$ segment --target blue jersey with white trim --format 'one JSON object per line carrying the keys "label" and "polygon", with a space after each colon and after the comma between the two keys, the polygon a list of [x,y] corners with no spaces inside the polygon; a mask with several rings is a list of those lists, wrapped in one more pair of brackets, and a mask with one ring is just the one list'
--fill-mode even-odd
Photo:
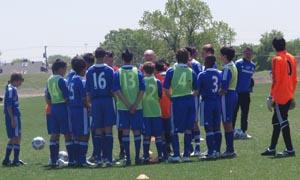
{"label": "blue jersey with white trim", "polygon": [[203,65],[202,67],[201,63],[194,59],[192,59],[190,63],[191,63],[191,67],[195,74],[198,76],[200,72],[201,73],[203,70]]}
{"label": "blue jersey with white trim", "polygon": [[74,75],[69,83],[68,87],[69,89],[69,106],[72,107],[84,107],[84,99],[86,99],[86,90],[85,86],[86,82],[83,77],[82,77],[78,75]]}
{"label": "blue jersey with white trim", "polygon": [[248,92],[252,92],[251,81],[253,75],[255,71],[256,66],[255,65],[252,61],[248,60],[240,59],[235,62],[238,72],[238,78],[236,90],[239,93]]}
{"label": "blue jersey with white trim", "polygon": [[66,78],[67,84],[68,85],[71,81],[74,75],[76,74],[74,70],[72,69],[71,69]]}
{"label": "blue jersey with white trim", "polygon": [[18,97],[17,88],[10,84],[9,83],[6,87],[5,91],[4,104],[4,113],[7,114],[8,114],[8,109],[9,107],[12,108],[13,115],[18,116],[20,116],[20,112],[19,105]]}
{"label": "blue jersey with white trim", "polygon": [[105,64],[95,64],[88,69],[86,76],[86,90],[89,95],[92,99],[96,99],[102,97],[112,97],[113,79],[114,75],[114,71],[112,68]]}
{"label": "blue jersey with white trim", "polygon": [[220,98],[219,93],[221,82],[221,71],[218,70],[213,68],[209,68],[199,74],[197,81],[198,89],[199,93],[202,97],[203,100],[211,99],[214,100]]}

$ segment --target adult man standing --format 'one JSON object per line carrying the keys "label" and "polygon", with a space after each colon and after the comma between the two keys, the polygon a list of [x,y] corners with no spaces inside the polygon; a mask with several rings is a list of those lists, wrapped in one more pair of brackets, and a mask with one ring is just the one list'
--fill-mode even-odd
{"label": "adult man standing", "polygon": [[[290,132],[289,124],[288,119],[288,114],[289,110],[295,107],[294,97],[297,84],[297,62],[294,56],[293,56],[286,51],[286,41],[282,38],[275,38],[272,43],[274,48],[277,52],[276,56],[272,60],[272,84],[270,96],[267,101],[268,107],[271,112],[273,108],[274,110],[273,119],[272,117],[273,131],[271,141],[271,145],[260,155],[267,156],[275,156],[284,157],[295,156],[295,152],[293,148]],[[286,147],[286,148],[283,152],[276,154],[276,147],[280,133],[282,130],[283,137]]]}
{"label": "adult man standing", "polygon": [[144,61],[147,62],[151,62],[155,63],[156,61],[156,55],[154,51],[149,49],[145,51],[144,54]]}
{"label": "adult man standing", "polygon": [[240,136],[235,138],[247,139],[251,138],[251,136],[247,134],[248,124],[248,117],[250,101],[250,94],[252,91],[253,85],[254,85],[252,77],[255,71],[255,65],[251,60],[253,56],[253,51],[251,47],[246,47],[243,52],[243,58],[235,62],[238,72],[238,78],[236,90],[238,94],[238,103],[235,109],[234,117],[233,122],[233,128],[235,128],[236,121],[239,108],[241,108],[241,127],[242,133],[238,135]]}

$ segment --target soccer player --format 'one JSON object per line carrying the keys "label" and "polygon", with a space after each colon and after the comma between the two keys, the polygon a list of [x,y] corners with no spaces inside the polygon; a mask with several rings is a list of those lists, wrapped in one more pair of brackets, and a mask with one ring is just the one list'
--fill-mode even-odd
{"label": "soccer player", "polygon": [[68,86],[69,88],[69,98],[70,116],[72,127],[72,133],[75,139],[74,139],[76,149],[75,154],[76,154],[75,159],[77,164],[81,167],[90,167],[94,165],[86,160],[86,156],[88,148],[89,130],[89,120],[88,109],[90,108],[90,104],[87,101],[87,95],[85,86],[86,82],[84,78],[86,71],[86,63],[82,57],[77,56],[72,59],[72,68],[76,74],[72,78]]}
{"label": "soccer player", "polygon": [[183,161],[189,161],[190,153],[190,146],[192,139],[192,130],[194,126],[196,116],[195,99],[194,95],[197,95],[197,79],[196,75],[193,71],[188,65],[189,55],[188,51],[184,48],[177,50],[176,55],[177,63],[171,68],[167,71],[166,76],[164,83],[164,86],[167,96],[172,99],[172,111],[173,109],[172,123],[173,129],[172,144],[174,155],[168,159],[172,162],[180,162],[180,151],[179,144],[178,133],[184,133],[184,148]]}
{"label": "soccer player", "polygon": [[273,156],[276,155],[276,147],[281,130],[286,147],[286,149],[282,152],[277,154],[277,156],[282,157],[295,156],[295,152],[293,148],[290,132],[290,129],[288,119],[288,115],[289,109],[293,109],[295,105],[294,98],[297,85],[297,61],[294,56],[287,52],[286,47],[286,41],[282,38],[275,38],[272,43],[274,48],[277,52],[276,56],[272,60],[272,84],[271,91],[269,99],[270,111],[272,111],[272,105],[274,109],[273,119],[272,117],[273,130],[270,147],[269,145],[268,149],[260,155],[269,155]]}
{"label": "soccer player", "polygon": [[201,107],[201,118],[203,119],[206,133],[207,154],[202,157],[203,159],[208,160],[212,159],[219,156],[220,152],[221,143],[222,135],[220,130],[221,116],[221,105],[220,100],[219,91],[221,80],[221,73],[218,69],[213,68],[216,61],[215,56],[206,56],[204,64],[206,68],[205,71],[199,74],[197,82],[199,94],[200,94],[202,98]]}
{"label": "soccer player", "polygon": [[235,125],[239,108],[241,107],[241,127],[242,133],[238,138],[244,139],[248,139],[252,137],[247,133],[248,125],[248,117],[250,102],[250,94],[252,90],[254,84],[252,78],[255,71],[256,66],[255,65],[251,60],[253,56],[253,51],[251,47],[246,47],[244,50],[242,59],[236,61],[235,63],[238,71],[238,75],[237,86],[236,90],[238,94],[238,103],[235,110],[233,122],[233,129],[235,129]]}
{"label": "soccer player", "polygon": [[[116,119],[115,107],[112,90],[113,86],[113,79],[114,73],[113,69],[104,63],[104,59],[106,55],[106,51],[100,47],[95,50],[96,65],[90,67],[86,75],[86,88],[88,95],[89,100],[91,103],[91,111],[93,120],[92,124],[92,128],[95,129],[95,135],[97,158],[98,158],[97,163],[100,167],[104,164],[106,166],[112,166],[112,158],[113,140],[112,127],[115,123]],[[103,159],[101,153],[102,151]]]}
{"label": "soccer player", "polygon": [[[5,118],[6,130],[8,138],[9,139],[7,144],[6,149],[5,157],[2,163],[3,166],[18,166],[26,164],[26,163],[19,159],[20,150],[21,134],[21,113],[20,111],[18,97],[17,88],[21,86],[24,80],[21,74],[19,73],[15,73],[11,74],[10,79],[5,89],[4,104],[4,110]],[[10,155],[13,149],[14,153],[14,158],[12,162],[10,160]]]}
{"label": "soccer player", "polygon": [[86,68],[87,70],[92,66],[93,66],[95,62],[95,58],[93,54],[91,53],[86,53],[82,56],[86,64]]}
{"label": "soccer player", "polygon": [[144,75],[145,87],[145,91],[142,103],[143,109],[143,136],[144,134],[143,143],[143,148],[144,156],[143,163],[147,165],[150,161],[149,150],[150,150],[151,136],[155,137],[156,146],[158,155],[158,160],[162,162],[162,125],[161,116],[160,99],[162,96],[162,85],[160,81],[154,77],[155,65],[151,62],[147,62],[143,64]]}
{"label": "soccer player", "polygon": [[[163,160],[167,160],[169,157],[170,152],[171,154],[171,148],[170,146],[172,141],[171,130],[171,102],[169,98],[166,95],[165,91],[163,91],[162,94],[162,96],[160,100],[161,116],[162,124],[162,131],[163,155]],[[155,63],[155,77],[159,80],[160,80],[163,85],[165,79],[166,73],[166,69],[167,69],[169,65],[164,61],[166,60],[160,60]]]}
{"label": "soccer player", "polygon": [[50,147],[49,145],[50,151],[50,166],[54,167],[58,166],[57,159],[58,161],[59,147],[59,142],[60,134],[64,134],[66,147],[69,157],[69,164],[70,166],[74,165],[74,144],[72,140],[68,111],[67,104],[69,100],[69,94],[66,81],[64,80],[64,76],[66,73],[67,65],[63,60],[58,59],[52,64],[52,69],[53,75],[50,76],[47,82],[47,91],[46,89],[47,94],[45,97],[46,102],[51,108],[51,121],[49,122],[50,128],[49,127],[50,133]]}
{"label": "soccer player", "polygon": [[142,104],[143,95],[145,90],[145,86],[142,73],[135,67],[131,64],[133,59],[133,55],[127,48],[122,54],[122,60],[124,61],[124,65],[115,73],[114,80],[114,85],[113,90],[115,94],[118,98],[117,104],[118,116],[118,126],[123,132],[122,142],[125,150],[126,158],[125,165],[131,165],[130,152],[130,139],[129,135],[130,133],[130,129],[132,130],[134,135],[135,153],[135,164],[140,164],[141,162],[139,155],[140,154],[141,138],[141,133],[143,117]]}
{"label": "soccer player", "polygon": [[[192,139],[194,140],[195,144],[195,148],[194,150],[192,143],[190,148],[191,156],[199,156],[200,154],[200,133],[199,122],[200,114],[199,110],[200,104],[199,100],[200,96],[198,96],[194,98],[196,99],[195,100],[196,116],[194,128],[192,132]],[[186,47],[186,48],[188,51],[190,56],[189,61],[189,65],[192,69],[198,78],[199,73],[203,71],[201,63],[194,59],[198,57],[198,53],[195,47]]]}
{"label": "soccer player", "polygon": [[237,96],[236,89],[238,72],[233,60],[235,56],[235,50],[231,47],[224,47],[220,49],[221,56],[221,60],[223,64],[222,76],[221,87],[220,95],[223,97],[221,97],[222,111],[222,116],[223,124],[225,132],[226,147],[226,151],[220,156],[223,158],[231,158],[236,157],[236,154],[234,150],[233,135],[234,135],[232,123],[233,119],[234,111],[237,104]]}
{"label": "soccer player", "polygon": [[144,54],[144,61],[146,62],[150,62],[155,63],[156,61],[156,55],[154,51],[149,49],[145,51]]}
{"label": "soccer player", "polygon": [[[204,61],[206,57],[209,56],[214,56],[215,52],[214,48],[212,44],[205,44],[202,48],[201,55]],[[214,68],[216,69],[218,68],[216,63],[215,62]]]}

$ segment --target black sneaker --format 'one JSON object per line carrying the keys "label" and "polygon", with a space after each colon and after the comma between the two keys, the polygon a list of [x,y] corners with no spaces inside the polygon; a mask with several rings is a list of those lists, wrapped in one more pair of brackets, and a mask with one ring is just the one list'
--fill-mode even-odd
{"label": "black sneaker", "polygon": [[25,161],[19,160],[17,161],[13,161],[12,166],[20,166],[28,164],[24,162]]}
{"label": "black sneaker", "polygon": [[135,165],[142,165],[143,164],[143,160],[139,158],[136,158],[135,161]]}
{"label": "black sneaker", "polygon": [[9,160],[3,160],[2,163],[3,166],[11,166],[12,164],[13,163]]}
{"label": "black sneaker", "polygon": [[290,151],[289,150],[285,150],[282,152],[277,153],[275,157],[278,158],[290,157],[294,157],[295,155],[295,151],[294,150]]}
{"label": "black sneaker", "polygon": [[131,160],[129,159],[130,160],[125,160],[125,166],[131,166]]}
{"label": "black sneaker", "polygon": [[276,154],[276,150],[274,149],[267,148],[262,154],[261,152],[261,156],[275,156]]}
{"label": "black sneaker", "polygon": [[144,158],[143,161],[144,166],[145,165],[150,164],[150,159],[148,158]]}

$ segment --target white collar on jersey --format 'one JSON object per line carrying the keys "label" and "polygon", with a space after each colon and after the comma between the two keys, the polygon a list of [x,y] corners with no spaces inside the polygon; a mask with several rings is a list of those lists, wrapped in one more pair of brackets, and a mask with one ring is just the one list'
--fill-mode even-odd
{"label": "white collar on jersey", "polygon": [[176,67],[188,67],[187,64],[179,63],[175,64]]}

